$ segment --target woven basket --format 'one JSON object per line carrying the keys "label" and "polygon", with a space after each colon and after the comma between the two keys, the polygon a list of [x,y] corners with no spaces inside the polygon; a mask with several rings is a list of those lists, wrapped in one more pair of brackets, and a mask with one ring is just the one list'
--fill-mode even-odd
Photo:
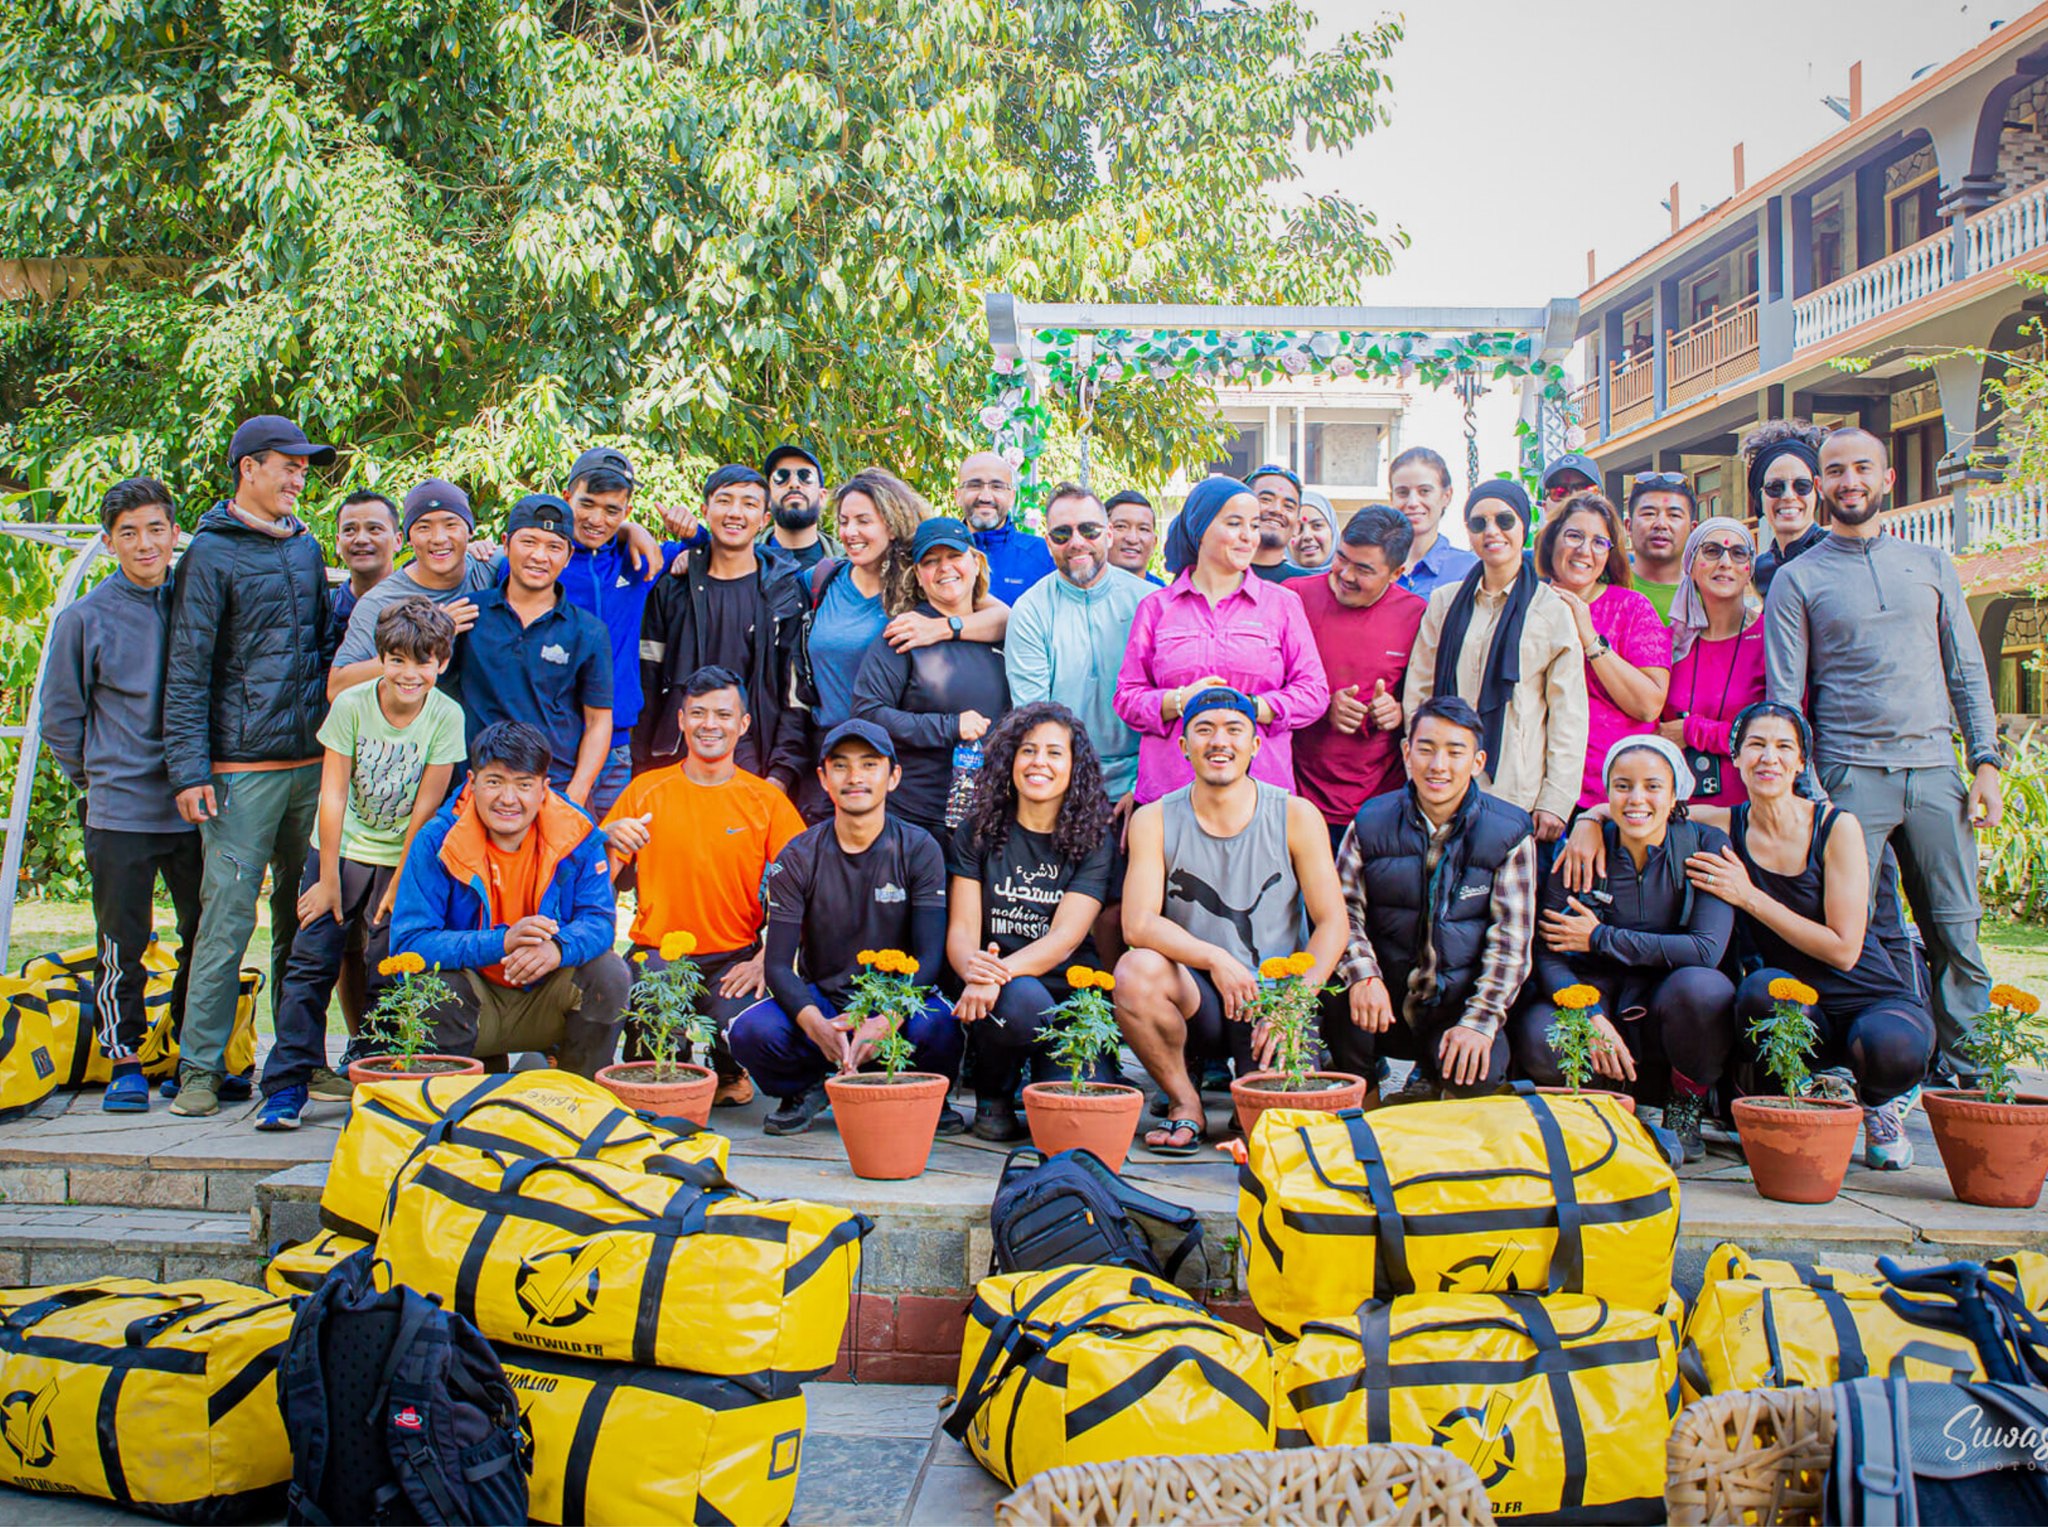
{"label": "woven basket", "polygon": [[1831,1389],[1769,1389],[1706,1396],[1683,1410],[1667,1444],[1668,1469],[1665,1496],[1669,1521],[1676,1527],[1696,1527],[1700,1524],[1755,1524],[1759,1527],[1803,1527],[1818,1523],[1836,1434]]}
{"label": "woven basket", "polygon": [[1133,1457],[1116,1463],[1073,1465],[1044,1471],[998,1504],[995,1518],[1000,1527],[1076,1527],[1080,1524],[1170,1524],[1174,1527],[1220,1527],[1224,1524],[1259,1523],[1277,1527],[1319,1527],[1327,1523],[1385,1524],[1389,1527],[1476,1527],[1493,1522],[1483,1490],[1469,1465],[1441,1449],[1402,1443],[1203,1455]]}

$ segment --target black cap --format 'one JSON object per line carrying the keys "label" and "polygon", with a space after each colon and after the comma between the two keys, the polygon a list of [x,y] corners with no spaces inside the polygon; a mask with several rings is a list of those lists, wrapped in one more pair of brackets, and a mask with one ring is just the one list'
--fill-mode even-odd
{"label": "black cap", "polygon": [[777,462],[783,458],[791,456],[799,457],[808,462],[817,472],[821,481],[824,475],[822,464],[813,452],[804,445],[794,442],[786,442],[778,445],[768,453],[761,468],[763,477],[770,477]]}
{"label": "black cap", "polygon": [[275,415],[259,415],[243,421],[236,429],[231,440],[229,459],[232,472],[244,457],[263,451],[275,451],[302,458],[315,465],[327,465],[336,458],[333,446],[311,443],[300,426],[284,417]]}
{"label": "black cap", "polygon": [[593,447],[582,452],[572,465],[565,486],[572,486],[578,479],[592,472],[605,471],[622,477],[630,489],[636,486],[636,477],[631,462],[625,454],[615,448]]}
{"label": "black cap", "polygon": [[1602,481],[1599,466],[1586,456],[1576,453],[1568,453],[1547,464],[1541,481],[1546,488],[1557,475],[1567,470],[1583,476],[1597,488]]}
{"label": "black cap", "polygon": [[850,719],[832,728],[825,736],[818,755],[821,761],[830,755],[839,743],[850,738],[864,742],[876,752],[895,763],[897,756],[893,741],[881,727],[869,721],[858,719]]}
{"label": "black cap", "polygon": [[506,524],[506,539],[522,529],[539,529],[556,535],[567,541],[571,541],[572,512],[566,502],[557,496],[548,494],[529,494],[519,500],[511,509]]}
{"label": "black cap", "polygon": [[948,546],[967,551],[975,550],[968,527],[961,521],[945,515],[921,521],[915,533],[912,551],[912,562],[921,562],[928,552],[940,546]]}
{"label": "black cap", "polygon": [[420,518],[432,512],[450,512],[461,518],[473,531],[475,527],[473,511],[465,493],[457,486],[440,479],[428,478],[405,495],[403,506],[402,531],[407,536]]}

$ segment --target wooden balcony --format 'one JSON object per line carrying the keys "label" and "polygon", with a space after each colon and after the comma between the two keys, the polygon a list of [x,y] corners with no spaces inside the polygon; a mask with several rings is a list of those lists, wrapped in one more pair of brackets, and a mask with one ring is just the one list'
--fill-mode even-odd
{"label": "wooden balcony", "polygon": [[1597,439],[1600,420],[1599,382],[1597,377],[1569,394],[1568,400],[1575,410],[1578,423],[1589,441]]}
{"label": "wooden balcony", "polygon": [[1755,374],[1758,362],[1758,298],[1754,293],[1730,307],[1722,309],[1670,338],[1667,365],[1667,408],[1675,409],[1728,383]]}
{"label": "wooden balcony", "polygon": [[1610,377],[1610,399],[1613,416],[1609,434],[1619,434],[1651,419],[1653,412],[1653,368],[1651,355],[1645,352],[1615,367]]}

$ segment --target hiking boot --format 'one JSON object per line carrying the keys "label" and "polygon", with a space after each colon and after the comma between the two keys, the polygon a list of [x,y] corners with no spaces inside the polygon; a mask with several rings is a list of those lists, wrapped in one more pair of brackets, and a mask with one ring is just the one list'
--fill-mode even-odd
{"label": "hiking boot", "polygon": [[265,1097],[255,1128],[267,1132],[296,1130],[302,1125],[302,1113],[308,1101],[308,1086],[288,1085]]}
{"label": "hiking boot", "polygon": [[935,1136],[940,1137],[954,1136],[967,1132],[969,1126],[967,1120],[948,1100],[942,1107],[935,1131]]}
{"label": "hiking boot", "polygon": [[979,1099],[971,1129],[976,1138],[997,1143],[1006,1143],[1024,1138],[1029,1131],[1009,1101],[1002,1098]]}
{"label": "hiking boot", "polygon": [[749,1077],[743,1073],[735,1077],[719,1079],[715,1089],[712,1106],[716,1108],[728,1108],[745,1106],[754,1100],[755,1090]]}
{"label": "hiking boot", "polygon": [[1685,1162],[1696,1162],[1704,1159],[1705,1149],[1701,1128],[1704,1098],[1698,1095],[1685,1095],[1674,1092],[1663,1110],[1662,1126],[1680,1142]]}
{"label": "hiking boot", "polygon": [[1922,1090],[1918,1086],[1878,1107],[1864,1109],[1864,1162],[1868,1168],[1880,1171],[1903,1171],[1912,1165],[1914,1157],[1913,1145],[1906,1133],[1906,1121]]}
{"label": "hiking boot", "polygon": [[220,1104],[221,1078],[218,1074],[193,1067],[181,1066],[177,1081],[177,1090],[169,1110],[173,1115],[189,1118],[211,1117],[218,1113]]}
{"label": "hiking boot", "polygon": [[125,1062],[116,1066],[103,1095],[101,1110],[112,1113],[145,1113],[149,1110],[150,1085],[137,1062]]}
{"label": "hiking boot", "polygon": [[794,1097],[778,1100],[777,1107],[763,1120],[762,1133],[773,1136],[790,1136],[807,1132],[818,1115],[825,1111],[829,1102],[822,1086],[815,1086]]}
{"label": "hiking boot", "polygon": [[324,1101],[348,1101],[352,1098],[353,1084],[343,1075],[327,1067],[314,1067],[311,1072],[305,1089],[310,1099]]}

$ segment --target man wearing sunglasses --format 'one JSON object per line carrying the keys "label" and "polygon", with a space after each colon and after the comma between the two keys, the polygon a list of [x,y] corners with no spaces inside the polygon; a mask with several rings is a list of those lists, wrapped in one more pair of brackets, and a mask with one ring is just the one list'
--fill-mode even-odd
{"label": "man wearing sunglasses", "polygon": [[990,595],[1013,608],[1023,593],[1055,570],[1046,542],[1011,522],[1016,490],[1014,469],[1004,457],[991,451],[972,454],[960,466],[955,499],[960,518],[968,525],[974,545],[988,565]]}
{"label": "man wearing sunglasses", "polygon": [[1671,603],[1682,577],[1682,555],[1697,512],[1697,500],[1683,473],[1647,470],[1633,475],[1628,499],[1626,525],[1631,547],[1633,586],[1647,597],[1662,621],[1669,622]]}
{"label": "man wearing sunglasses", "polygon": [[772,525],[761,537],[762,552],[784,554],[806,575],[826,556],[843,557],[843,546],[820,528],[825,489],[822,465],[806,447],[793,442],[781,444],[769,453],[761,470],[768,483]]}
{"label": "man wearing sunglasses", "polygon": [[1599,487],[1599,469],[1590,458],[1578,453],[1568,453],[1557,458],[1546,467],[1542,480],[1543,504],[1542,513],[1547,515],[1576,493]]}

